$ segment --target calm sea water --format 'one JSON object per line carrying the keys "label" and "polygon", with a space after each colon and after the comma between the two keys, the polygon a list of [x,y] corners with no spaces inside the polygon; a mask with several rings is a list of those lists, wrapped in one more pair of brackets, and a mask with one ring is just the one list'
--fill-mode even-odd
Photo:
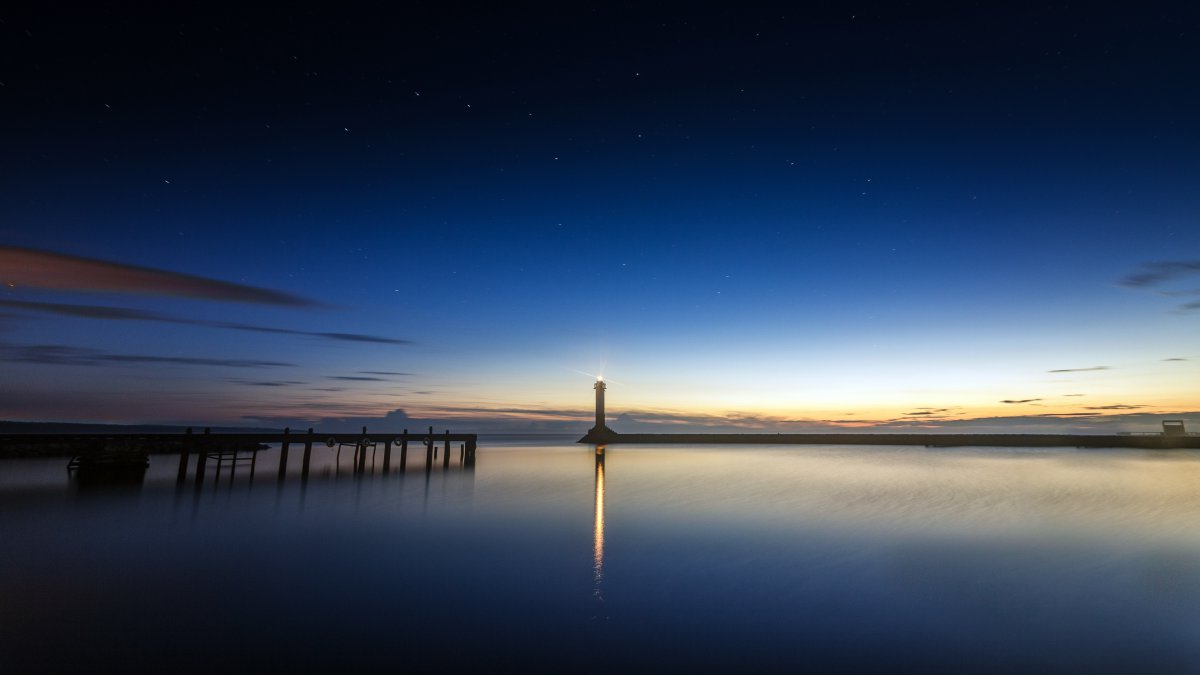
{"label": "calm sea water", "polygon": [[333,452],[319,447],[310,481],[301,484],[296,450],[287,480],[276,481],[277,451],[262,452],[253,482],[243,467],[234,479],[175,489],[176,457],[156,456],[141,488],[80,488],[66,479],[65,459],[0,462],[0,672],[333,669],[607,670],[617,668],[712,670],[1200,672],[1200,454],[1109,450],[867,448],[846,446],[732,447],[613,446],[598,460],[591,448],[566,443],[482,444],[475,468],[425,471],[415,456],[406,474],[381,474],[381,455],[363,476],[332,465]]}

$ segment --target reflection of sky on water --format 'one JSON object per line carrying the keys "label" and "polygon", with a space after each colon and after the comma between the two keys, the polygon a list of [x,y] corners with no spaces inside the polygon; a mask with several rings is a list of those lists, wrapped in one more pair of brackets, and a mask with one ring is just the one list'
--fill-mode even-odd
{"label": "reflection of sky on water", "polygon": [[675,449],[616,447],[599,464],[587,447],[483,449],[475,472],[413,472],[403,476],[316,475],[303,492],[295,479],[278,486],[267,455],[252,486],[243,481],[174,494],[170,471],[152,474],[142,491],[120,496],[13,487],[20,477],[6,471],[0,506],[6,553],[1,559],[0,669],[10,672],[135,659],[155,667],[273,666],[348,667],[399,663],[429,667],[492,665],[778,667],[964,668],[1001,671],[1034,667],[1194,671],[1200,663],[1200,490],[1200,457],[1115,451],[870,448]]}

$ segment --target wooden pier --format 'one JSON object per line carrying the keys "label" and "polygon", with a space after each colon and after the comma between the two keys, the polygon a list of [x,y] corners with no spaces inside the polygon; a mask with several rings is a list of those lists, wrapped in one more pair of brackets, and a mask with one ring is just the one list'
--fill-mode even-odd
{"label": "wooden pier", "polygon": [[[308,479],[314,444],[322,444],[340,453],[343,448],[351,448],[353,471],[360,473],[366,470],[366,455],[371,452],[372,460],[382,451],[382,471],[387,474],[392,468],[394,450],[398,457],[397,471],[406,472],[410,444],[425,450],[425,471],[432,472],[439,449],[443,471],[451,466],[452,448],[458,447],[458,465],[467,469],[474,467],[478,442],[476,434],[440,433],[429,427],[427,431],[411,433],[406,429],[399,433],[368,432],[365,427],[358,433],[320,433],[311,428],[300,434],[286,427],[281,433],[212,433],[208,428],[197,434],[190,427],[183,433],[107,433],[51,434],[26,433],[0,435],[0,447],[73,447],[72,454],[81,457],[100,452],[108,445],[116,444],[149,448],[150,453],[179,453],[177,483],[183,485],[192,473],[197,487],[203,483],[209,462],[214,462],[218,479],[224,467],[228,466],[231,479],[239,464],[249,464],[252,474],[257,464],[257,455],[263,444],[280,444],[277,478],[281,481],[287,476],[293,450],[300,452],[301,479]],[[193,468],[190,460],[193,454],[197,457]]]}

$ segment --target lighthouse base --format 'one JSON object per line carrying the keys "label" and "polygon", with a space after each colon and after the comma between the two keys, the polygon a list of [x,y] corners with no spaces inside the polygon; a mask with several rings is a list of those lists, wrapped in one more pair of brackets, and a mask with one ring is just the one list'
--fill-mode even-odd
{"label": "lighthouse base", "polygon": [[577,441],[579,443],[601,443],[610,442],[616,438],[618,433],[605,426],[591,428],[582,438]]}

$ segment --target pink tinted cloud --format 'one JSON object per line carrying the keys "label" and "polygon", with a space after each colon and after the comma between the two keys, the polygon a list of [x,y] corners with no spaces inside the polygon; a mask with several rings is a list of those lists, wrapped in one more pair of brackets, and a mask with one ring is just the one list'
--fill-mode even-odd
{"label": "pink tinted cloud", "polygon": [[72,291],[109,292],[167,296],[300,307],[318,306],[315,302],[289,293],[167,271],[12,246],[0,246],[0,283],[10,287],[25,287]]}

